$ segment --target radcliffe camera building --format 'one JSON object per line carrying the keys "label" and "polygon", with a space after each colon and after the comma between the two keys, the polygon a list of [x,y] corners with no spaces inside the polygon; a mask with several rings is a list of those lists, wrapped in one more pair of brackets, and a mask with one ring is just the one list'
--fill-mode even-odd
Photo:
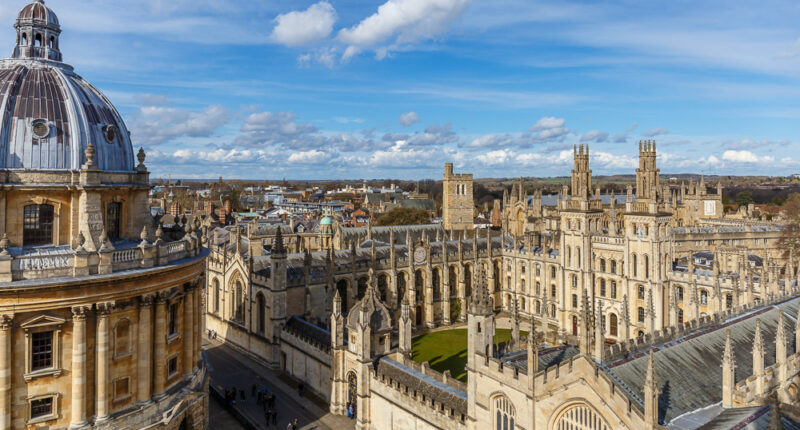
{"label": "radcliffe camera building", "polygon": [[170,237],[153,224],[147,203],[150,186],[144,151],[134,152],[126,125],[105,96],[63,62],[59,42],[61,30],[57,16],[40,0],[36,0],[21,10],[14,26],[17,36],[12,58],[0,61],[0,314],[0,429],[56,428],[63,429],[205,428],[207,419],[207,377],[200,358],[201,294],[205,255],[192,225]]}

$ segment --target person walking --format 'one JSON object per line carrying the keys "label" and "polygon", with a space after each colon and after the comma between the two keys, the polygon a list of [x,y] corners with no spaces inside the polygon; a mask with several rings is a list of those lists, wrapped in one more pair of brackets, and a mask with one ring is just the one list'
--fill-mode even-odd
{"label": "person walking", "polygon": [[266,410],[265,409],[264,414],[266,424],[266,428],[270,426],[271,411]]}
{"label": "person walking", "polygon": [[277,414],[278,416],[277,410],[272,409],[272,421],[274,425],[277,425]]}

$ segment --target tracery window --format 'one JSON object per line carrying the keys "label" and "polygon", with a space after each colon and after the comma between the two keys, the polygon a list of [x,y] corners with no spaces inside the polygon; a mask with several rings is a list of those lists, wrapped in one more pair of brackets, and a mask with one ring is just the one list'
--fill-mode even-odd
{"label": "tracery window", "polygon": [[494,402],[495,430],[515,430],[515,409],[513,405],[505,396],[500,395],[500,396],[495,397]]}
{"label": "tracery window", "polygon": [[645,311],[643,307],[638,307],[637,311],[638,317],[638,322],[643,323],[645,320]]}
{"label": "tracery window", "polygon": [[572,286],[573,288],[577,288],[578,284],[578,280],[577,276],[573,274],[571,277],[572,279]]}
{"label": "tracery window", "polygon": [[618,334],[618,320],[616,315],[614,314],[610,314],[609,319],[609,331],[611,336],[617,336]]}
{"label": "tracery window", "polygon": [[683,301],[684,299],[684,291],[682,287],[678,286],[677,288],[676,286],[676,292],[677,300],[679,301]]}
{"label": "tracery window", "polygon": [[599,295],[602,297],[605,297],[606,295],[606,281],[605,279],[601,279],[600,282],[600,291]]}
{"label": "tracery window", "polygon": [[555,430],[609,430],[611,429],[603,418],[595,412],[595,410],[584,404],[580,404],[568,408],[559,418],[556,423]]}
{"label": "tracery window", "polygon": [[536,295],[540,295],[540,282],[536,282],[535,287],[535,293]]}
{"label": "tracery window", "polygon": [[611,260],[611,273],[616,273],[616,261]]}
{"label": "tracery window", "polygon": [[703,290],[701,290],[700,295],[700,304],[703,305],[707,305],[708,301],[708,295],[707,291]]}
{"label": "tracery window", "polygon": [[645,299],[645,289],[643,285],[638,285],[637,291],[637,295],[638,299],[643,300]]}
{"label": "tracery window", "polygon": [[220,288],[219,281],[218,279],[214,279],[214,293],[213,291],[214,297],[213,299],[214,303],[214,313],[218,313],[219,311],[221,299],[220,292]]}
{"label": "tracery window", "polygon": [[605,272],[606,268],[606,260],[601,258],[599,261],[599,269],[601,272]]}
{"label": "tracery window", "polygon": [[46,204],[32,204],[24,207],[23,222],[23,246],[49,245],[53,243],[54,206]]}
{"label": "tracery window", "polygon": [[556,276],[556,268],[555,266],[551,266],[551,278],[555,278]]}
{"label": "tracery window", "polygon": [[578,296],[575,294],[573,294],[572,297],[572,306],[573,308],[577,308],[578,306]]}
{"label": "tracery window", "polygon": [[732,307],[732,296],[731,294],[727,294],[726,297],[726,309],[728,309]]}
{"label": "tracery window", "polygon": [[610,295],[612,299],[616,299],[617,298],[616,285],[616,281],[611,281],[611,293]]}

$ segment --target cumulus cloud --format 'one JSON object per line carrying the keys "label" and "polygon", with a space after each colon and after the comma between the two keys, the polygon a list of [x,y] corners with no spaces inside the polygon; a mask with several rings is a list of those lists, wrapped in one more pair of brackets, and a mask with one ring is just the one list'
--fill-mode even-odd
{"label": "cumulus cloud", "polygon": [[499,165],[506,164],[513,155],[513,153],[509,150],[496,150],[483,154],[479,155],[476,157],[479,162],[487,166],[494,166]]}
{"label": "cumulus cloud", "polygon": [[191,137],[195,138],[210,137],[230,120],[230,111],[219,105],[209,105],[199,113],[181,109],[163,106],[142,106],[130,122],[132,137],[137,145],[159,145],[181,137]]}
{"label": "cumulus cloud", "polygon": [[502,134],[490,134],[475,138],[466,146],[470,148],[499,148],[511,146],[515,143],[515,138],[508,134],[500,135]]}
{"label": "cumulus cloud", "polygon": [[328,37],[333,30],[333,26],[337,19],[337,14],[331,4],[326,1],[322,1],[314,4],[304,11],[295,11],[279,15],[275,20],[277,23],[271,35],[271,39],[276,42],[288,46],[293,47],[306,45],[318,42]]}
{"label": "cumulus cloud", "polygon": [[660,135],[664,135],[669,133],[668,129],[661,127],[663,128],[656,128],[645,131],[643,135],[649,137],[654,137]]}
{"label": "cumulus cloud", "polygon": [[421,121],[417,113],[412,111],[400,115],[398,121],[402,126],[408,127]]}
{"label": "cumulus cloud", "polygon": [[759,156],[750,151],[744,150],[727,150],[722,154],[722,159],[726,161],[741,163],[767,163],[774,162],[774,158],[769,156]]}
{"label": "cumulus cloud", "polygon": [[599,143],[607,141],[609,136],[609,133],[598,130],[592,130],[582,135],[580,141],[583,142],[595,142]]}
{"label": "cumulus cloud", "polygon": [[337,40],[348,45],[342,57],[344,61],[356,55],[364,49],[375,48],[376,55],[379,59],[384,57],[402,45],[433,37],[447,30],[452,22],[458,18],[470,4],[472,0],[388,0],[378,8],[376,13],[366,18],[353,27],[340,30],[337,36]]}
{"label": "cumulus cloud", "polygon": [[297,152],[290,155],[287,161],[291,164],[318,164],[323,163],[330,160],[331,156],[327,153],[322,151],[316,150],[311,150],[309,151]]}
{"label": "cumulus cloud", "polygon": [[539,143],[562,139],[568,135],[570,131],[565,125],[565,119],[552,117],[543,117],[537,121],[534,125],[530,127],[529,132],[525,137],[529,138],[532,143]]}
{"label": "cumulus cloud", "polygon": [[633,157],[625,155],[620,155],[599,151],[592,151],[591,156],[592,160],[599,169],[635,169],[638,165],[638,160]]}

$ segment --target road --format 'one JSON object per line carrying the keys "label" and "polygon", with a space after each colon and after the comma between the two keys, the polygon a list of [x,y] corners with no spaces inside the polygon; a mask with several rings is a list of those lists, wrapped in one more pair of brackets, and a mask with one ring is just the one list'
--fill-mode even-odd
{"label": "road", "polygon": [[[235,407],[262,429],[285,429],[292,418],[298,418],[299,428],[305,430],[349,430],[354,428],[354,423],[346,418],[329,414],[324,405],[319,405],[304,397],[298,395],[296,388],[291,387],[278,377],[277,373],[261,365],[237,352],[230,347],[220,343],[205,341],[204,346],[210,366],[211,384],[221,390],[233,388],[245,391],[245,400],[241,401],[238,394]],[[276,395],[276,405],[275,409],[278,413],[277,425],[266,426],[262,408],[250,394],[254,383],[259,387],[267,386],[268,391]]]}

